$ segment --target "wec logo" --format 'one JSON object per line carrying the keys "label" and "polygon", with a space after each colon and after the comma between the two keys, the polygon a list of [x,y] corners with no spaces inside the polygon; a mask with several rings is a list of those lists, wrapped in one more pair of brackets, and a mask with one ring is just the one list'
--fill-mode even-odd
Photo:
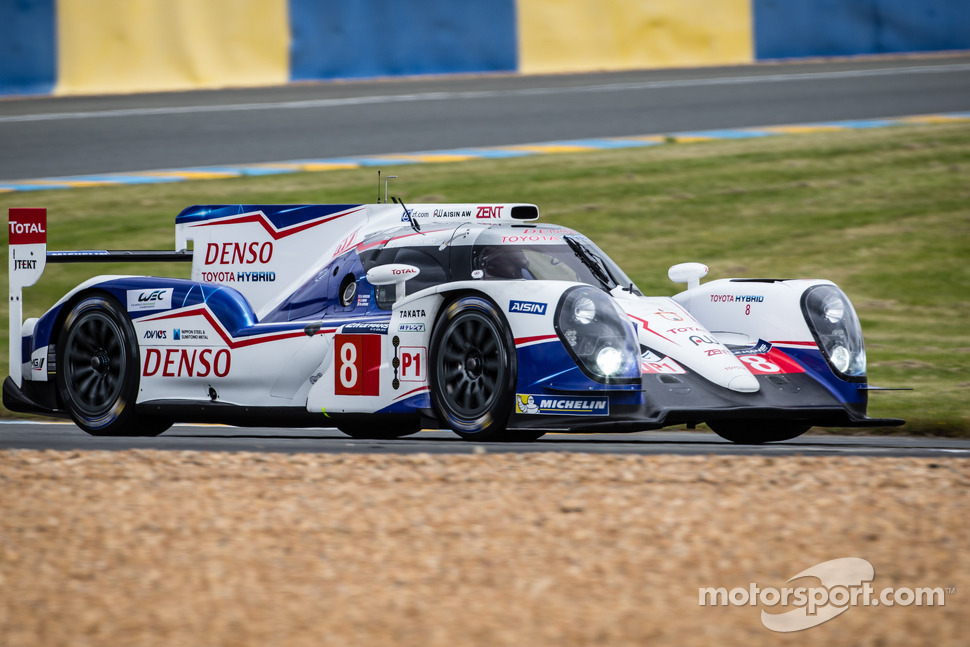
{"label": "wec logo", "polygon": [[161,289],[127,290],[127,307],[128,311],[146,311],[153,310],[170,309],[173,290],[172,288],[165,288]]}

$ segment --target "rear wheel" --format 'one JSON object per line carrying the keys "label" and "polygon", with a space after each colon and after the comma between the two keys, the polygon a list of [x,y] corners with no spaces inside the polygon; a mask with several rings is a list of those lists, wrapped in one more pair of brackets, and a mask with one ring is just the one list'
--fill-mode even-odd
{"label": "rear wheel", "polygon": [[515,345],[508,325],[499,309],[490,300],[477,296],[466,296],[455,299],[447,306],[437,322],[431,341],[431,359],[430,384],[431,396],[440,417],[457,435],[470,440],[489,441],[506,439],[506,426],[512,410],[517,372]]}
{"label": "rear wheel", "polygon": [[90,295],[74,304],[66,317],[58,342],[56,383],[62,403],[78,427],[93,435],[155,436],[171,427],[171,422],[163,419],[137,416],[134,411],[139,385],[139,352],[134,329],[126,313],[114,299],[106,295]]}
{"label": "rear wheel", "polygon": [[770,421],[749,420],[725,421],[711,422],[707,423],[715,433],[725,439],[738,444],[746,444],[751,445],[788,440],[800,436],[810,429],[811,425]]}

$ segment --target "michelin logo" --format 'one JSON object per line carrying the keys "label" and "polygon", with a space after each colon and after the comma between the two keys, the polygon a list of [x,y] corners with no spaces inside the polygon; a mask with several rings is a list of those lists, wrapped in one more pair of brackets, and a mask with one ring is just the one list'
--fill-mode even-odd
{"label": "michelin logo", "polygon": [[521,301],[511,300],[509,306],[509,313],[523,313],[530,314],[545,315],[546,313],[547,304],[527,301]]}
{"label": "michelin logo", "polygon": [[593,397],[551,396],[541,395],[517,394],[515,401],[517,413],[528,414],[588,415],[603,416],[609,416],[609,400],[607,396]]}

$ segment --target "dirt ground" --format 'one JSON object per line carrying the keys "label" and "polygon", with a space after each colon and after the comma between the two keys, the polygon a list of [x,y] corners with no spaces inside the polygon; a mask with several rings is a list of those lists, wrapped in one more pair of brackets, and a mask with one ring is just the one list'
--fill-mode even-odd
{"label": "dirt ground", "polygon": [[[970,460],[810,457],[635,457],[553,453],[456,456],[211,453],[146,451],[110,452],[0,451],[0,646],[99,645],[418,645],[733,645],[965,645],[970,616]],[[874,569],[873,589],[943,587],[944,605],[853,606],[829,622],[795,633],[775,633],[762,626],[760,611],[779,612],[779,606],[699,605],[699,588],[818,586],[816,579],[787,580],[817,563],[845,557],[868,559]]]}

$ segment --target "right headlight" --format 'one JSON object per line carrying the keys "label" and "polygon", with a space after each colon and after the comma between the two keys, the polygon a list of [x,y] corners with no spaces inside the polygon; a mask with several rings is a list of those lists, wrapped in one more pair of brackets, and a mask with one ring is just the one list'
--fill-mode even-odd
{"label": "right headlight", "polygon": [[806,290],[802,297],[802,309],[806,320],[827,362],[837,375],[849,381],[864,381],[866,373],[866,357],[861,327],[855,311],[846,295],[835,285],[817,285]]}
{"label": "right headlight", "polygon": [[638,347],[631,324],[606,293],[593,287],[577,286],[564,293],[557,308],[555,319],[555,328],[564,346],[585,374],[595,380],[604,383],[630,383],[639,382]]}

